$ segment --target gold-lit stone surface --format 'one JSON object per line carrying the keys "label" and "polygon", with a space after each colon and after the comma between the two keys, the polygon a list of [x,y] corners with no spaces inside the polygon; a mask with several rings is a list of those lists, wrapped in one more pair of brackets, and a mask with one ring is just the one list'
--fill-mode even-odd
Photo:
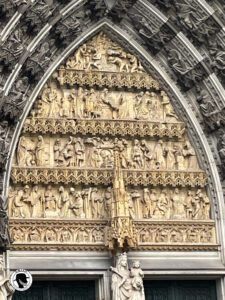
{"label": "gold-lit stone surface", "polygon": [[11,247],[16,250],[92,250],[96,251],[123,249],[166,251],[186,251],[217,250],[215,223],[211,218],[210,200],[207,194],[207,175],[200,167],[196,153],[188,138],[184,123],[179,120],[166,93],[160,89],[159,83],[146,73],[137,58],[112,41],[104,34],[100,33],[82,46],[54,74],[44,87],[24,124],[17,148],[12,169],[9,199],[10,231],[13,242]]}

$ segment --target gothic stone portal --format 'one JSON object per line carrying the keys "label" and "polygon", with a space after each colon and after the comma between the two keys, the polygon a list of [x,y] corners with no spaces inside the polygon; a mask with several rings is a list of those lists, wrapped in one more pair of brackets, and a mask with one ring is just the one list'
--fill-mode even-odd
{"label": "gothic stone portal", "polygon": [[207,194],[207,176],[200,166],[194,147],[189,140],[184,124],[177,115],[167,94],[160,87],[159,83],[146,73],[141,64],[135,56],[127,52],[103,33],[100,33],[79,48],[49,79],[32,108],[24,124],[15,155],[11,176],[11,187],[9,197],[10,230],[13,241],[12,250],[46,250],[52,248],[60,250],[85,250],[102,251],[126,246],[131,249],[142,250],[181,250],[216,250],[215,225],[210,212],[210,200]]}

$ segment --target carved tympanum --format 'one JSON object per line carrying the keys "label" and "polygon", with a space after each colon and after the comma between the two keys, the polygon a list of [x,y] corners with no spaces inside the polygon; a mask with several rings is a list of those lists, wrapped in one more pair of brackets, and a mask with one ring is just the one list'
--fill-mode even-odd
{"label": "carved tympanum", "polygon": [[197,154],[186,133],[185,125],[178,117],[166,92],[160,89],[158,82],[145,72],[141,64],[133,54],[127,52],[116,43],[111,41],[103,32],[84,44],[57,70],[43,88],[29,115],[24,124],[23,131],[19,139],[12,169],[9,208],[11,234],[14,249],[34,249],[45,250],[54,246],[58,249],[83,250],[125,249],[126,247],[144,250],[155,249],[163,250],[216,249],[215,229],[210,210],[210,200],[207,194],[207,176],[198,163]]}

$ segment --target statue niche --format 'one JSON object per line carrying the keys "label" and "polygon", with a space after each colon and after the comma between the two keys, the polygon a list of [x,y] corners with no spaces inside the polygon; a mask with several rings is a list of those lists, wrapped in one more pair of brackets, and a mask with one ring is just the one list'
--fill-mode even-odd
{"label": "statue niche", "polygon": [[[10,233],[13,239],[12,249],[46,250],[53,244],[59,250],[97,250],[102,251],[106,249],[123,251],[128,249],[145,250],[213,250],[217,248],[215,236],[215,225],[211,215],[210,200],[207,191],[207,174],[200,168],[198,156],[186,130],[185,125],[179,118],[167,93],[160,87],[159,83],[146,72],[137,58],[122,48],[105,34],[101,32],[80,46],[64,64],[58,68],[44,86],[25,121],[18,143],[13,163],[9,196]],[[139,267],[134,267],[128,275],[137,297],[128,299],[141,299],[141,287],[136,285],[142,282]]]}

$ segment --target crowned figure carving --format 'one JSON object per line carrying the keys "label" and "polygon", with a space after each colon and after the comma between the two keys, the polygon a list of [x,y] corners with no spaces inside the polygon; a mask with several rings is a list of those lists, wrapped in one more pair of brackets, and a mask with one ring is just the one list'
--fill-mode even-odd
{"label": "crowned figure carving", "polygon": [[136,260],[132,262],[132,266],[130,270],[128,268],[128,261],[126,253],[119,254],[116,259],[116,267],[111,267],[110,269],[112,273],[112,281],[111,285],[112,295],[112,300],[145,300],[144,288],[143,283],[143,279],[144,275],[142,270],[141,270],[139,261]]}

